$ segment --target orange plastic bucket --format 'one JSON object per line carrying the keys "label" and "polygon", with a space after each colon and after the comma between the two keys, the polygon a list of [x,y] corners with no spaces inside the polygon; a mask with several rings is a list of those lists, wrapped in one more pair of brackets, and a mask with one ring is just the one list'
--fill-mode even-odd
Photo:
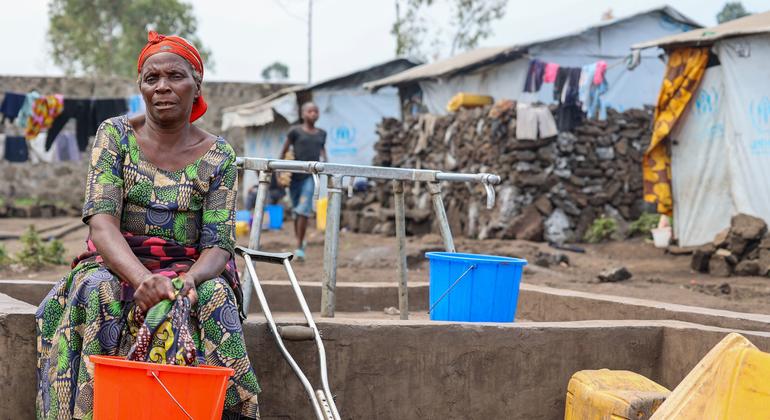
{"label": "orange plastic bucket", "polygon": [[217,420],[221,419],[228,379],[234,374],[234,369],[204,365],[192,367],[129,361],[122,357],[108,356],[90,356],[90,361],[94,363],[94,420],[145,420],[161,418],[168,419],[206,419]]}

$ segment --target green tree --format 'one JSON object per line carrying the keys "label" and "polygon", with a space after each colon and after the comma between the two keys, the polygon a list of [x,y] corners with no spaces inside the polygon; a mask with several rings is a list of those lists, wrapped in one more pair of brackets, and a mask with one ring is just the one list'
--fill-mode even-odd
{"label": "green tree", "polygon": [[263,79],[267,81],[276,80],[285,80],[289,78],[289,67],[285,64],[281,62],[276,61],[263,69],[261,74]]}
{"label": "green tree", "polygon": [[136,77],[136,57],[146,43],[148,30],[152,29],[164,34],[174,34],[186,38],[198,48],[206,63],[207,68],[211,68],[210,52],[203,46],[196,35],[197,22],[191,5],[179,0],[51,0],[49,7],[49,26],[48,37],[55,63],[63,68],[68,74],[111,75]]}
{"label": "green tree", "polygon": [[[449,24],[450,54],[476,48],[480,42],[492,34],[491,26],[493,22],[500,19],[504,16],[508,0],[443,0],[444,4],[449,6],[451,10],[451,17]],[[428,23],[425,16],[429,13],[433,5],[443,1],[437,0],[395,0],[396,12],[396,20],[391,29],[391,34],[396,38],[396,56],[411,56],[424,59],[426,55],[425,46],[435,48],[440,44],[443,37],[439,31],[426,45],[429,27],[436,27],[435,23]]]}
{"label": "green tree", "polygon": [[722,9],[717,15],[717,20],[720,24],[725,22],[747,16],[751,14],[744,7],[741,2],[727,2]]}

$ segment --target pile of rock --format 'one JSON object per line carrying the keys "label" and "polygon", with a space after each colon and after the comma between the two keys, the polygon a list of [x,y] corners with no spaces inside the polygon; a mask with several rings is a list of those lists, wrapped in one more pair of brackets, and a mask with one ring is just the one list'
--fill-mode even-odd
{"label": "pile of rock", "polygon": [[714,242],[698,248],[693,254],[691,267],[696,271],[722,277],[728,277],[732,275],[747,276],[766,276],[770,271],[770,235],[767,234],[768,228],[763,219],[743,214],[732,217],[730,227],[717,235]]}
{"label": "pile of rock", "polygon": [[[623,221],[637,219],[643,210],[641,160],[650,137],[651,110],[609,111],[607,121],[588,120],[572,132],[563,132],[554,137],[535,140],[516,139],[516,114],[514,106],[498,106],[464,110],[445,116],[425,115],[398,120],[385,118],[378,127],[379,141],[376,145],[375,165],[434,169],[463,172],[491,172],[501,176],[502,184],[497,187],[498,202],[494,211],[484,210],[484,188],[463,184],[448,184],[443,186],[444,200],[453,233],[480,238],[509,238],[560,242],[580,240],[594,219],[604,214]],[[389,185],[381,184],[369,197],[348,201],[346,220],[357,223],[361,216],[370,220],[356,230],[386,233],[391,232],[392,202]],[[432,219],[429,197],[425,186],[418,186],[407,192],[407,208],[419,210],[407,224],[407,230],[423,231],[427,228],[415,226],[427,222],[429,232]],[[359,217],[349,213],[359,211]]]}

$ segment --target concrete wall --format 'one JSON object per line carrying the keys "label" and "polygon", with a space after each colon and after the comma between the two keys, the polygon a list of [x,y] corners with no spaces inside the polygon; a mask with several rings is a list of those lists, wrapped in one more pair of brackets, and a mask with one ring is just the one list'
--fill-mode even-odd
{"label": "concrete wall", "polygon": [[[69,214],[78,215],[82,206],[88,160],[78,163],[34,164],[27,163],[13,164],[0,159],[0,176],[4,180],[0,185],[0,197],[9,199],[22,198],[40,199],[46,202],[68,210]],[[0,95],[7,91],[26,93],[34,89],[44,94],[53,93],[60,93],[67,97],[87,98],[92,97],[126,97],[138,93],[136,82],[132,80],[119,78],[91,78],[0,76]],[[195,123],[209,132],[224,136],[238,152],[242,152],[246,132],[242,129],[232,129],[224,133],[220,130],[223,108],[252,101],[269,94],[285,86],[281,84],[230,82],[208,82],[204,80],[203,91],[209,106],[207,114]],[[22,216],[26,215],[17,211],[13,215]],[[0,217],[4,211],[0,206]]]}
{"label": "concrete wall", "polygon": [[[603,319],[614,320],[675,320],[729,329],[770,332],[770,315],[745,313],[666,303],[647,300],[574,291],[526,284],[521,284],[516,319],[543,322],[577,321]],[[382,311],[385,307],[398,307],[398,290],[396,284],[379,282],[363,283],[337,283],[337,312],[353,312]],[[52,283],[47,281],[23,280],[0,280],[0,292],[36,306],[50,290]],[[261,281],[272,311],[281,312],[299,312],[299,306],[287,281]],[[409,304],[411,312],[428,312],[429,287],[427,282],[411,282],[409,289]],[[303,293],[312,311],[320,312],[321,284],[317,282],[302,282]],[[260,313],[257,299],[252,298],[249,313]]]}
{"label": "concrete wall", "polygon": [[[553,419],[562,417],[567,381],[578,370],[603,368],[632,370],[672,388],[729,330],[672,321],[595,321],[499,324],[467,324],[409,321],[353,321],[325,320],[319,324],[324,336],[331,384],[344,418],[413,419],[479,419],[500,418],[523,419]],[[0,418],[31,418],[35,392],[34,307],[0,295],[0,396]],[[249,321],[244,325],[250,357],[264,390],[259,399],[264,419],[309,419],[309,406],[297,380],[279,354],[264,321]],[[317,377],[315,352],[311,343],[294,343],[287,346],[313,380]],[[770,333],[744,332],[745,336],[766,352],[770,349]]]}
{"label": "concrete wall", "polygon": [[36,343],[34,314],[35,307],[0,293],[0,419],[34,419],[34,405],[36,390]]}
{"label": "concrete wall", "polygon": [[526,284],[522,284],[519,297],[519,305],[517,309],[517,317],[537,321],[570,321],[604,319],[625,320],[675,320],[732,329],[770,332],[770,315],[736,312],[683,305],[640,299],[606,295],[546,287]]}

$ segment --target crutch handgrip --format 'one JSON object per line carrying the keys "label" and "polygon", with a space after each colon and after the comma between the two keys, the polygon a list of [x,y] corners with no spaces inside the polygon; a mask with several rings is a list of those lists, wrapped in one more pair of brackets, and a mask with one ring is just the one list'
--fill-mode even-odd
{"label": "crutch handgrip", "polygon": [[290,341],[307,341],[315,339],[315,333],[313,329],[309,327],[305,326],[294,325],[292,326],[279,326],[278,329],[279,335],[284,339]]}
{"label": "crutch handgrip", "polygon": [[273,253],[256,250],[241,246],[235,246],[235,253],[241,256],[248,255],[252,260],[262,262],[277,264],[282,264],[286,260],[292,261],[293,253]]}

